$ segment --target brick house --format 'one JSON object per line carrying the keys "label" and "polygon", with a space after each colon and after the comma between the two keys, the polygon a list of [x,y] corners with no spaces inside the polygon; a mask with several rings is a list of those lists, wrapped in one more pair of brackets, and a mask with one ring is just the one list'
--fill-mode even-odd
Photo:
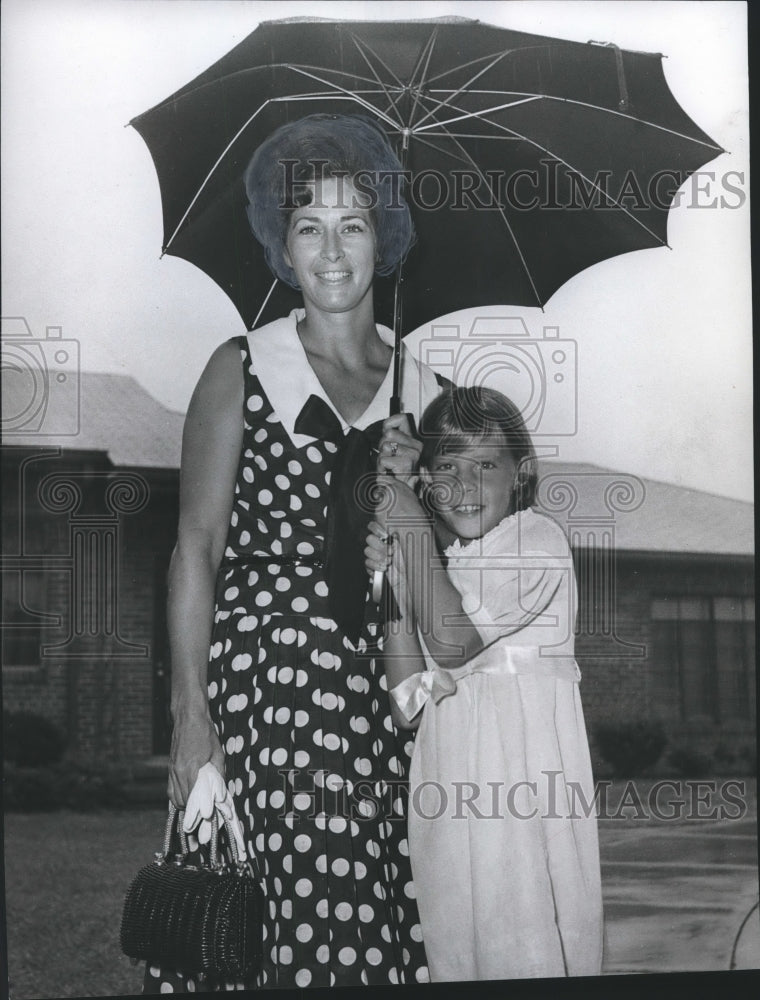
{"label": "brick house", "polygon": [[[176,533],[179,460],[183,415],[165,409],[129,377],[82,373],[79,390],[81,416],[75,436],[46,436],[16,428],[5,434],[3,449],[3,700],[6,710],[30,709],[48,717],[66,731],[72,752],[114,760],[137,760],[166,752],[168,745],[167,702],[168,664],[165,616],[165,577]],[[719,745],[755,745],[753,505],[587,465],[542,462],[539,504],[565,527],[572,544],[581,597],[576,655],[582,671],[584,707],[589,724],[612,718],[662,718],[671,738],[711,752]]]}
{"label": "brick house", "polygon": [[594,722],[613,719],[662,719],[671,744],[682,744],[710,754],[719,746],[754,752],[756,729],[754,586],[754,509],[752,504],[586,465],[544,462],[538,500],[564,527],[572,545],[579,588],[579,608],[576,653],[583,676],[582,690],[585,714],[592,730]]}
{"label": "brick house", "polygon": [[[166,689],[168,664],[165,619],[165,577],[177,526],[178,478],[183,415],[165,409],[129,377],[83,372],[79,388],[80,411],[76,434],[47,435],[3,428],[3,703],[6,710],[29,710],[45,715],[67,734],[70,751],[93,758],[129,761],[167,750]],[[22,413],[22,406],[4,399],[4,413]]]}

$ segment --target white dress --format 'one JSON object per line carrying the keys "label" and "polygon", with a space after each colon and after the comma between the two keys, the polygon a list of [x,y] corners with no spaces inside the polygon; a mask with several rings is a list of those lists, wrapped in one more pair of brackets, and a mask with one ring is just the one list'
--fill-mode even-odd
{"label": "white dress", "polygon": [[428,669],[394,688],[394,697],[408,715],[425,702],[410,771],[409,848],[423,934],[432,981],[450,981],[593,975],[601,973],[603,925],[597,830],[589,750],[578,686],[580,673],[573,657],[576,590],[571,553],[563,532],[552,519],[530,510],[508,517],[486,535],[463,546],[456,542],[446,550],[449,577],[462,596],[463,608],[487,645],[480,653],[455,671],[437,667],[427,655]]}

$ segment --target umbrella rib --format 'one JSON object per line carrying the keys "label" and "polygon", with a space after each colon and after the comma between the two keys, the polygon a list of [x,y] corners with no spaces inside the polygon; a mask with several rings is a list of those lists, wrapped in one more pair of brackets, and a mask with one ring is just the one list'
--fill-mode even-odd
{"label": "umbrella rib", "polygon": [[[215,172],[229,151],[247,128],[264,109],[271,103],[278,103],[282,101],[317,100],[322,99],[323,95],[315,94],[297,94],[281,98],[266,99],[259,107],[241,126],[222,151],[197,190],[162,249],[165,253],[177,235],[199,197]],[[333,95],[335,99],[346,100],[357,100],[362,106],[375,113],[380,114],[377,108],[368,102],[347,91],[343,91],[338,95]],[[385,121],[393,128],[401,127],[396,122],[383,116]]]}
{"label": "umbrella rib", "polygon": [[[448,101],[441,101],[433,108],[431,113],[437,112],[440,108],[445,107],[452,111],[460,111],[460,115],[441,121],[437,120],[425,126],[415,126],[415,133],[439,127],[474,118],[487,121],[487,115],[525,103],[529,103],[543,99],[541,95],[531,95],[513,101],[472,112],[467,112],[455,106]],[[458,95],[453,94],[451,100]]]}
{"label": "umbrella rib", "polygon": [[424,128],[433,128],[440,123],[446,125],[459,121],[474,118],[483,119],[483,116],[531,101],[542,100],[570,104],[622,118],[665,132],[670,135],[679,138],[713,149],[724,152],[723,148],[658,124],[649,120],[598,105],[569,98],[565,98],[552,95],[527,93],[522,95],[516,92],[482,91],[472,91],[472,93],[485,93],[489,94],[506,93],[512,93],[516,96],[522,96],[522,100],[511,101],[503,104],[472,112],[467,112],[450,104],[450,100],[457,96],[458,92],[453,93],[449,100],[440,102],[433,111],[444,105],[462,113],[458,117],[449,119],[443,122],[437,122]]}
{"label": "umbrella rib", "polygon": [[[366,42],[356,37],[352,32],[350,36],[357,44],[357,41],[367,49],[373,56],[384,70],[388,73],[390,77],[394,79],[399,87],[403,89],[404,83],[393,70],[389,67],[378,53]],[[372,68],[374,73],[374,68]]]}
{"label": "umbrella rib", "polygon": [[365,47],[382,63],[372,49],[351,33],[350,37],[381,89],[394,112],[398,113],[399,121],[401,117],[396,100],[391,94],[370,61],[365,51]]}
{"label": "umbrella rib", "polygon": [[[383,84],[377,78],[376,74],[370,64],[370,68],[375,78],[368,76],[361,76],[354,71],[350,72],[345,70],[328,66],[296,63],[292,62],[283,62],[268,64],[264,67],[257,67],[255,68],[280,69],[288,69],[296,71],[310,71],[341,76],[367,83],[377,82]],[[325,80],[329,86],[341,86]],[[403,86],[398,80],[398,87]]]}
{"label": "umbrella rib", "polygon": [[[518,241],[501,205],[496,206],[513,243],[536,299],[537,304],[542,307],[541,298],[533,280],[531,271],[521,249]],[[487,178],[476,162],[452,133],[449,137],[462,154],[463,161],[470,164],[483,182],[487,183]],[[435,147],[432,143],[424,143]]]}
{"label": "umbrella rib", "polygon": [[249,329],[253,330],[258,322],[277,284],[279,279],[275,277],[265,298],[254,320]]}
{"label": "umbrella rib", "polygon": [[[618,200],[613,198],[582,171],[575,168],[562,157],[548,148],[543,146],[533,139],[496,122],[487,121],[489,125],[493,125],[503,130],[511,133],[511,138],[517,138],[527,142],[548,155],[569,169],[573,171],[582,179],[587,182],[606,199],[648,233],[659,245],[667,245],[644,223],[638,219]],[[449,135],[461,149],[461,144],[457,142],[454,132]],[[481,172],[473,160],[473,165],[480,175]],[[471,114],[464,117],[473,117]],[[447,123],[442,123],[444,128]]]}
{"label": "umbrella rib", "polygon": [[[415,80],[418,70],[421,72],[419,85],[415,83],[413,91],[414,97],[411,111],[409,117],[409,126],[413,127],[414,118],[418,107],[420,103],[420,87],[424,85],[435,45],[438,35],[438,29],[435,28],[419,57],[418,62],[411,76],[411,81]],[[425,64],[424,69],[421,68],[423,57],[425,58]]]}
{"label": "umbrella rib", "polygon": [[417,126],[418,128],[428,118],[434,115],[441,106],[450,106],[450,101],[454,99],[460,94],[468,89],[472,83],[485,73],[505,57],[512,50],[507,50],[495,56],[489,64],[484,67],[467,81],[447,99],[438,102],[434,108],[430,109],[426,115],[421,119]]}
{"label": "umbrella rib", "polygon": [[166,251],[176,236],[205,187],[228,152],[241,135],[250,124],[264,109],[271,102],[268,98],[242,125],[225,147],[209,171],[178,222],[174,230],[163,248],[163,252]]}
{"label": "umbrella rib", "polygon": [[[415,141],[430,148],[440,155],[448,156],[457,161],[469,165],[471,164],[471,159],[466,157],[457,155],[450,150],[444,149],[427,139],[435,133],[426,133],[426,138],[419,137],[415,137]],[[456,138],[451,132],[444,132],[437,137],[444,137],[448,139]],[[457,139],[461,136],[456,136]]]}
{"label": "umbrella rib", "polygon": [[642,118],[627,114],[619,111],[572,99],[546,95],[543,99],[571,104],[616,116],[665,132],[675,137],[679,138],[723,152],[723,148],[693,137]]}
{"label": "umbrella rib", "polygon": [[565,40],[559,43],[541,44],[504,49],[500,52],[484,55],[448,68],[431,79],[431,83],[442,79],[448,75],[464,70],[488,60],[493,61],[472,79],[476,79],[504,57],[510,55],[543,49],[562,48],[568,44]]}
{"label": "umbrella rib", "polygon": [[[426,130],[424,135],[429,136],[440,137],[444,136],[446,137],[455,136],[460,139],[475,139],[479,141],[494,141],[499,142],[522,141],[522,137],[518,135],[481,135],[477,133],[472,133],[445,131],[440,133]],[[421,139],[421,135],[415,137]]]}
{"label": "umbrella rib", "polygon": [[[436,26],[421,49],[414,67],[412,71],[409,75],[409,86],[418,86],[417,79],[418,73],[421,73],[420,80],[424,81],[426,72],[429,65],[438,35],[438,29]],[[425,62],[425,70],[421,70],[423,61]]]}
{"label": "umbrella rib", "polygon": [[[301,66],[288,64],[288,68],[305,76],[329,87],[333,87],[337,91],[353,99],[357,99],[356,93],[331,81],[323,79],[313,73],[307,72],[306,68]],[[401,121],[395,121],[386,113],[382,111],[374,105],[358,96],[358,102],[366,109],[382,118],[385,123],[391,126],[402,127]]]}
{"label": "umbrella rib", "polygon": [[[348,91],[344,93],[338,94],[333,90],[315,90],[311,92],[306,92],[269,98],[271,103],[286,103],[292,100],[300,100],[305,98],[314,99],[333,99],[337,100],[349,98],[352,99],[359,99],[369,95],[377,95],[381,94],[381,90],[371,89]],[[374,105],[369,104],[373,111],[380,113],[378,108]]]}

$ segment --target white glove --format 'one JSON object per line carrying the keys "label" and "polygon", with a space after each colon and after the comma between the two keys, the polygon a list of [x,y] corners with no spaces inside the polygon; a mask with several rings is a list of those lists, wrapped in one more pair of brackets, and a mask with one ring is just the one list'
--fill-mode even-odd
{"label": "white glove", "polygon": [[187,800],[184,817],[183,828],[186,833],[190,833],[198,826],[198,842],[207,843],[211,837],[211,820],[216,810],[234,839],[237,849],[239,860],[243,861],[247,857],[242,828],[223,777],[211,762],[200,768],[196,781]]}

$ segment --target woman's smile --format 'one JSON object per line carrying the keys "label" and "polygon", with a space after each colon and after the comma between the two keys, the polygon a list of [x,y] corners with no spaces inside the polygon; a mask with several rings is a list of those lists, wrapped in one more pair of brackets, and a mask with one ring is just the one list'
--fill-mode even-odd
{"label": "woman's smile", "polygon": [[328,283],[338,283],[350,279],[352,272],[349,270],[341,270],[339,271],[332,270],[328,271],[317,272],[317,277]]}

